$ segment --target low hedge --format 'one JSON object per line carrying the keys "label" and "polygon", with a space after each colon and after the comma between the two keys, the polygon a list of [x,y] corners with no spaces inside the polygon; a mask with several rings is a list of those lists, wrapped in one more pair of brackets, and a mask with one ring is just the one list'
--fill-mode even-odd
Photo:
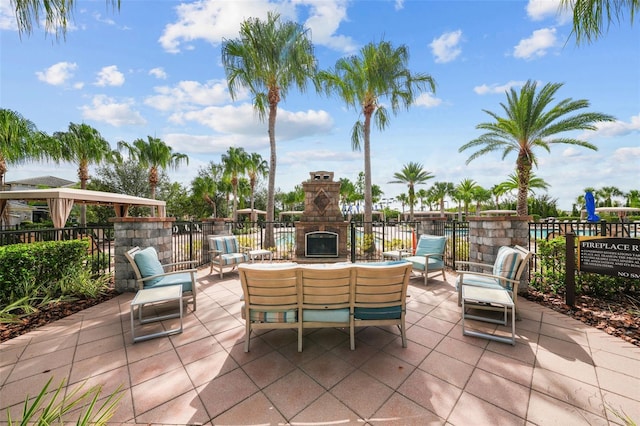
{"label": "low hedge", "polygon": [[56,282],[67,275],[68,271],[81,269],[86,262],[89,245],[88,239],[82,240],[56,241],[37,242],[25,244],[17,244],[0,247],[0,304],[6,306],[12,299],[12,294],[16,293],[17,287],[23,287],[32,283],[43,284]]}

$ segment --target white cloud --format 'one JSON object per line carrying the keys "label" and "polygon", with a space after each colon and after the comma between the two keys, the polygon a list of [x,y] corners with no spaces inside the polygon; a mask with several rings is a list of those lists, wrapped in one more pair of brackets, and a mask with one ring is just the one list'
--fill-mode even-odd
{"label": "white cloud", "polygon": [[439,37],[433,40],[429,45],[435,58],[435,63],[444,63],[451,62],[459,56],[462,51],[458,44],[462,41],[462,30],[456,30],[458,31],[448,32],[443,34]]}
{"label": "white cloud", "polygon": [[77,67],[77,63],[63,62],[59,62],[46,69],[43,71],[39,71],[35,73],[39,80],[51,85],[57,86],[62,85],[68,80],[74,76],[73,71],[75,71]]}
{"label": "white cloud", "polygon": [[484,85],[474,87],[474,92],[479,95],[492,94],[503,94],[511,89],[510,88],[523,86],[526,83],[523,81],[510,81],[502,85],[498,84],[490,84],[492,85],[482,84]]}
{"label": "white cloud", "polygon": [[[246,103],[239,106],[214,106],[195,111],[179,112],[172,115],[168,120],[174,123],[182,124],[188,121],[192,121],[210,128],[222,134],[232,134],[248,136],[255,138],[260,138],[264,141],[268,141],[267,128],[267,123],[259,120],[251,104]],[[278,141],[290,140],[320,134],[327,134],[332,130],[333,120],[327,112],[321,110],[317,111],[311,110],[304,112],[295,112],[279,109],[276,127],[276,137]]]}
{"label": "white cloud", "polygon": [[400,10],[404,8],[404,0],[395,0],[395,10]]}
{"label": "white cloud", "polygon": [[[223,2],[212,0],[203,0],[198,2],[188,3],[183,3],[175,7],[177,15],[177,22],[166,25],[163,33],[159,39],[160,43],[165,50],[171,53],[176,53],[180,51],[181,43],[187,43],[197,40],[203,40],[214,45],[220,44],[223,38],[233,38],[238,37],[241,22],[248,18],[247,2]],[[251,1],[250,17],[265,19],[269,11],[275,10],[280,13],[283,19],[294,19],[293,8],[282,5],[275,5],[266,0]]]}
{"label": "white cloud", "polygon": [[167,79],[167,74],[162,67],[158,67],[151,69],[148,74],[154,76],[159,79]]}
{"label": "white cloud", "polygon": [[[230,39],[238,37],[241,22],[248,18],[246,2],[223,2],[212,0],[204,0],[187,4],[181,4],[175,8],[177,15],[177,21],[166,25],[163,33],[159,39],[160,43],[165,50],[171,53],[178,53],[182,48],[187,49],[193,48],[189,43],[198,40],[203,40],[214,45],[220,44],[223,38]],[[250,18],[266,19],[268,12],[274,11],[280,14],[282,20],[296,20],[296,7],[305,7],[309,8],[307,21],[303,24],[311,30],[312,39],[315,44],[327,46],[333,49],[348,52],[355,50],[355,44],[350,37],[335,34],[341,22],[347,19],[346,13],[347,5],[347,0],[335,0],[318,2],[314,0],[304,0],[273,2],[266,0],[253,0],[251,4]],[[183,47],[184,42],[188,45]]]}
{"label": "white cloud", "polygon": [[2,1],[0,4],[0,30],[18,31],[17,21],[15,15],[15,10],[12,6],[12,2],[8,1]]}
{"label": "white cloud", "polygon": [[[173,111],[196,107],[208,106],[225,103],[230,101],[226,83],[219,80],[212,80],[203,84],[196,81],[181,81],[175,87],[163,86],[154,87],[154,91],[158,94],[149,97],[145,99],[145,104],[156,109],[163,111]],[[244,99],[243,92],[240,92],[239,99]]]}
{"label": "white cloud", "polygon": [[615,137],[624,136],[636,132],[640,132],[640,114],[631,117],[629,122],[617,120],[613,122],[603,122],[596,125],[597,129],[596,131],[586,132],[580,138],[591,139],[597,137]]}
{"label": "white cloud", "polygon": [[414,103],[417,106],[422,106],[428,108],[439,106],[443,101],[439,98],[435,97],[432,93],[423,93],[417,97]]}
{"label": "white cloud", "polygon": [[568,9],[561,6],[561,0],[529,0],[526,8],[528,16],[534,21],[540,21],[550,17],[556,18],[557,22],[560,24],[564,24],[570,20],[572,12],[570,6]]}
{"label": "white cloud", "polygon": [[546,55],[548,49],[554,47],[556,44],[556,28],[544,28],[539,30],[534,31],[530,38],[521,40],[518,45],[514,49],[514,58],[531,59],[535,57],[541,57]]}
{"label": "white cloud", "polygon": [[146,120],[141,116],[139,112],[133,109],[134,104],[134,100],[126,100],[123,102],[119,102],[104,95],[97,95],[93,97],[91,105],[87,105],[80,107],[83,119],[88,119],[100,122],[104,122],[116,127],[128,125],[142,125],[146,124]]}
{"label": "white cloud", "polygon": [[[640,160],[640,147],[636,146],[637,147],[623,147],[616,150],[611,157],[612,161],[617,164],[626,164],[635,169],[634,163],[636,166]],[[635,170],[637,176],[637,167]],[[635,161],[632,160],[635,158]]]}
{"label": "white cloud", "polygon": [[116,24],[114,20],[110,18],[103,18],[101,14],[96,12],[96,13],[93,14],[94,19],[97,21],[108,25],[112,25],[112,26]]}
{"label": "white cloud", "polygon": [[311,34],[314,44],[323,45],[336,50],[346,52],[351,52],[355,51],[357,47],[353,40],[349,37],[335,34],[338,29],[341,22],[347,20],[347,2],[342,0],[323,1],[319,2],[316,0],[298,0],[296,4],[304,4],[311,7],[310,16],[303,25],[311,30]]}
{"label": "white cloud", "polygon": [[101,87],[108,86],[122,86],[125,81],[124,75],[118,70],[116,65],[110,65],[102,68],[98,73],[96,82],[94,84]]}
{"label": "white cloud", "polygon": [[305,158],[304,166],[308,166],[310,162],[320,162],[324,163],[329,162],[353,162],[354,160],[358,161],[362,159],[362,153],[358,151],[352,151],[348,152],[335,150],[318,149],[320,150],[305,150],[289,152],[278,158],[278,164],[282,164],[293,165],[301,163],[300,159]]}

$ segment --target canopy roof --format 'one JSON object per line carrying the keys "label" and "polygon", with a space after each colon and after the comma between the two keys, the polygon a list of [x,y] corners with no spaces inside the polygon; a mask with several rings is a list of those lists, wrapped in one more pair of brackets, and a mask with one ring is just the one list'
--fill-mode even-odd
{"label": "canopy roof", "polygon": [[0,216],[1,218],[7,205],[7,200],[46,200],[49,207],[51,216],[55,227],[60,228],[64,226],[74,203],[102,205],[113,205],[117,217],[124,217],[128,216],[128,209],[132,206],[142,206],[157,207],[159,217],[166,217],[165,201],[106,192],[67,188],[54,188],[52,189],[22,190],[14,191],[0,191]]}

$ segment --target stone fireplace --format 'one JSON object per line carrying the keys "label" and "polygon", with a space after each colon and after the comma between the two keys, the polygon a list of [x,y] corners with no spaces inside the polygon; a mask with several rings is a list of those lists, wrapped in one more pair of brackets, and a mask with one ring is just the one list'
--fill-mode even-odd
{"label": "stone fireplace", "polygon": [[310,179],[302,184],[305,194],[304,211],[299,221],[295,223],[296,231],[296,261],[304,263],[335,261],[346,261],[348,256],[347,245],[347,236],[348,222],[344,221],[339,205],[339,195],[340,183],[333,180],[334,172],[319,171],[310,173]]}

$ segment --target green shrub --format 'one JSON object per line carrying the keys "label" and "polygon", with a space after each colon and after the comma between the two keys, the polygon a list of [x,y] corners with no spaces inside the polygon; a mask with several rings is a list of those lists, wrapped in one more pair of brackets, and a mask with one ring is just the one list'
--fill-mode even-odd
{"label": "green shrub", "polygon": [[19,291],[21,286],[38,286],[56,282],[64,276],[69,275],[69,271],[75,271],[80,270],[86,261],[89,244],[88,240],[72,240],[68,241],[54,241],[38,242],[27,244],[17,244],[0,247],[0,307],[11,303],[12,294],[24,295],[30,291]]}

